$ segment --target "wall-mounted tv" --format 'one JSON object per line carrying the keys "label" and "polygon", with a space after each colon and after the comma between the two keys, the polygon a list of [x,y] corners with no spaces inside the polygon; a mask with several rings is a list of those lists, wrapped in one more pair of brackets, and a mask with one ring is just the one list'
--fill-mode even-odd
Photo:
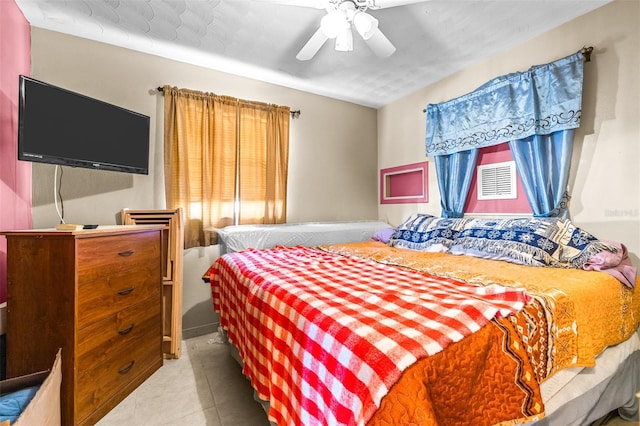
{"label": "wall-mounted tv", "polygon": [[19,109],[18,159],[27,161],[122,172],[142,174],[148,174],[149,166],[149,117],[99,100],[21,75],[20,80]]}

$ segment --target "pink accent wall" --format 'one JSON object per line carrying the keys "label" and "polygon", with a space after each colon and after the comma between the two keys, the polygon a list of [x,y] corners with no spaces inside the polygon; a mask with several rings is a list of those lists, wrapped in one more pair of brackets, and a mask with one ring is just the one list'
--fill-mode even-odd
{"label": "pink accent wall", "polygon": [[[30,27],[14,0],[0,0],[0,230],[27,229],[32,227],[31,207],[32,203],[31,164],[17,160],[18,108],[19,74],[30,75]],[[6,239],[0,236],[0,302],[5,302],[7,297],[6,266]]]}
{"label": "pink accent wall", "polygon": [[380,179],[379,183],[380,193],[380,204],[420,203],[428,202],[428,162],[421,162],[419,163],[409,164],[380,170]]}
{"label": "pink accent wall", "polygon": [[406,197],[420,195],[424,193],[424,183],[423,185],[424,177],[422,171],[413,171],[389,176],[388,179],[390,180],[389,189],[389,197]]}
{"label": "pink accent wall", "polygon": [[[516,172],[517,190],[517,199],[488,200],[478,200],[477,181],[477,173],[474,173],[464,211],[468,213],[518,213],[531,214],[531,209],[528,201],[520,178]],[[478,157],[477,165],[483,165],[509,161],[513,160],[508,144],[509,143],[505,143],[480,149]]]}

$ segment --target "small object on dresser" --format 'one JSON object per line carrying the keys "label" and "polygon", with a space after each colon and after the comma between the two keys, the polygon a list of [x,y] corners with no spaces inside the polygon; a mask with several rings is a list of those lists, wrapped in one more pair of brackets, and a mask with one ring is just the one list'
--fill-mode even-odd
{"label": "small object on dresser", "polygon": [[85,224],[82,229],[94,229],[98,228],[98,225],[96,224]]}
{"label": "small object on dresser", "polygon": [[83,229],[83,225],[77,224],[73,224],[61,223],[56,226],[56,230],[79,230]]}

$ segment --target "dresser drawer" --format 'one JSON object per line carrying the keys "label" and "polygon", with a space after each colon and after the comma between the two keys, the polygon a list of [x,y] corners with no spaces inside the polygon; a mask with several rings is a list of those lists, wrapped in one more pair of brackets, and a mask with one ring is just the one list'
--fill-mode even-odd
{"label": "dresser drawer", "polygon": [[85,371],[102,364],[119,353],[125,348],[129,348],[141,341],[148,335],[153,335],[160,342],[162,317],[160,304],[157,298],[150,298],[129,308],[114,314],[102,320],[85,327],[78,332],[78,371]]}
{"label": "dresser drawer", "polygon": [[76,397],[77,417],[80,422],[119,392],[139,375],[145,372],[154,364],[162,365],[162,357],[161,341],[156,334],[149,334],[131,345],[123,347],[119,353],[92,369],[83,371],[79,369],[76,391]]}
{"label": "dresser drawer", "polygon": [[92,281],[102,276],[118,271],[135,271],[146,267],[161,268],[161,249],[159,243],[159,234],[154,232],[126,235],[81,239],[77,241],[77,273],[79,282]]}
{"label": "dresser drawer", "polygon": [[116,270],[90,281],[83,281],[78,284],[78,302],[77,325],[79,330],[90,324],[136,304],[148,298],[160,298],[161,284],[157,267],[146,266],[132,270]]}

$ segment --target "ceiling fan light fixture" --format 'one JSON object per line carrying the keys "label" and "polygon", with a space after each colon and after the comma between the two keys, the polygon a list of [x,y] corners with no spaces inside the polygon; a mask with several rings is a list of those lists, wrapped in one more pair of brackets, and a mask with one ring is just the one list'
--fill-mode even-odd
{"label": "ceiling fan light fixture", "polygon": [[375,17],[363,12],[359,12],[355,14],[353,20],[353,24],[358,32],[364,40],[370,39],[374,34],[378,28],[378,21]]}
{"label": "ceiling fan light fixture", "polygon": [[379,29],[379,20],[365,12],[369,9],[378,9],[417,2],[420,0],[383,0],[367,0],[267,0],[297,5],[314,7],[320,9],[321,4],[327,13],[321,19],[320,25],[297,54],[296,58],[301,61],[306,61],[312,59],[322,47],[328,39],[334,39],[334,50],[348,52],[353,50],[353,36],[354,28],[377,57],[385,58],[393,54],[396,50],[394,46]]}
{"label": "ceiling fan light fixture", "polygon": [[321,20],[321,29],[325,36],[332,39],[335,38],[349,26],[347,19],[345,14],[339,11],[333,11],[325,15]]}
{"label": "ceiling fan light fixture", "polygon": [[353,50],[353,36],[351,28],[347,27],[337,35],[335,43],[335,50],[338,51],[348,52]]}

